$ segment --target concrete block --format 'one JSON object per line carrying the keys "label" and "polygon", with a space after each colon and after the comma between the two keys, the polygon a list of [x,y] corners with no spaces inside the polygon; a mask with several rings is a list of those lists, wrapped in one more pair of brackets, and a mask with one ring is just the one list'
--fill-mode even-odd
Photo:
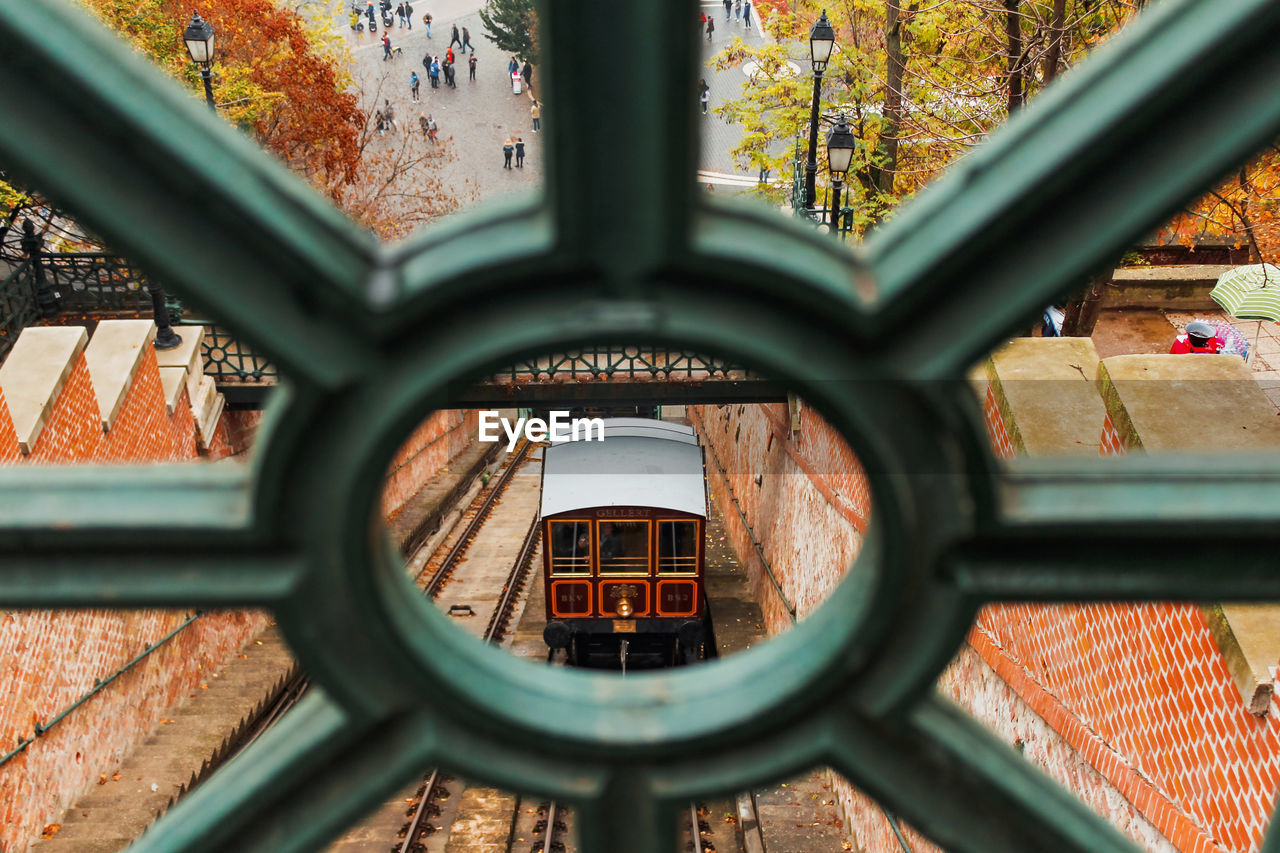
{"label": "concrete block", "polygon": [[185,371],[189,398],[194,401],[199,381],[203,375],[203,350],[202,343],[205,332],[205,326],[191,325],[174,328],[183,341],[180,345],[170,350],[156,350],[157,362],[162,371],[166,368],[181,368]]}
{"label": "concrete block", "polygon": [[1230,355],[1127,355],[1108,358],[1100,362],[1097,383],[1107,411],[1125,447],[1130,450],[1165,451],[1211,451],[1256,448],[1280,448],[1280,417],[1241,359]]}
{"label": "concrete block", "polygon": [[1274,689],[1271,669],[1280,658],[1280,604],[1222,604],[1203,606],[1203,610],[1208,624],[1234,682],[1245,705],[1252,714],[1263,715],[1269,710]]}
{"label": "concrete block", "polygon": [[155,324],[150,320],[106,320],[99,324],[85,352],[90,374],[99,405],[104,431],[109,430],[117,417],[146,352],[155,336]]}
{"label": "concrete block", "polygon": [[1221,310],[1209,295],[1221,274],[1233,268],[1233,265],[1170,265],[1164,266],[1119,268],[1113,271],[1110,285],[1104,290],[1103,305],[1108,308],[1134,307],[1161,308],[1168,310]]}
{"label": "concrete block", "polygon": [[181,367],[160,367],[159,372],[168,415],[174,414],[183,389],[187,387],[186,381],[187,375],[186,369]]}
{"label": "concrete block", "polygon": [[997,350],[988,361],[986,376],[1005,421],[1015,452],[1039,456],[1067,455],[1096,456],[1104,409],[1094,383],[1099,358],[1091,340],[1087,338],[1018,338]]}
{"label": "concrete block", "polygon": [[18,439],[19,448],[23,454],[30,454],[77,359],[88,343],[88,333],[84,327],[32,327],[24,330],[0,369],[0,381]]}

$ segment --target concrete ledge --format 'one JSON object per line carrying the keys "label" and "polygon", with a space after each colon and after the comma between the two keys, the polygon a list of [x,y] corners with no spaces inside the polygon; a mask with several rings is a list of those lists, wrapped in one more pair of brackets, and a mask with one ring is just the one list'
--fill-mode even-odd
{"label": "concrete ledge", "polygon": [[1137,307],[1176,310],[1218,310],[1219,306],[1209,297],[1209,291],[1215,286],[1220,275],[1233,268],[1233,265],[1174,265],[1164,266],[1118,268],[1113,271],[1110,284],[1104,289],[1103,305],[1108,308]]}
{"label": "concrete ledge", "polygon": [[473,442],[471,446],[461,452],[407,501],[399,512],[389,523],[391,535],[403,555],[411,554],[424,543],[439,526],[445,514],[467,490],[471,483],[496,456],[502,444]]}
{"label": "concrete ledge", "polygon": [[1280,604],[1223,604],[1201,606],[1206,620],[1245,705],[1252,714],[1263,715],[1269,710],[1274,690],[1273,668],[1280,660]]}
{"label": "concrete ledge", "polygon": [[20,450],[24,455],[31,453],[61,391],[88,342],[88,332],[82,327],[32,327],[24,330],[0,369],[0,382],[17,437]]}
{"label": "concrete ledge", "polygon": [[159,371],[163,393],[165,400],[167,412],[170,416],[174,414],[183,389],[187,386],[186,382],[187,372],[185,368],[177,367],[160,367]]}
{"label": "concrete ledge", "polygon": [[1019,338],[998,349],[987,362],[986,375],[1016,453],[1038,456],[1096,456],[1104,409],[1094,384],[1099,358],[1092,341],[1087,338]]}
{"label": "concrete ledge", "polygon": [[1280,422],[1272,405],[1240,357],[1220,355],[1125,355],[1104,359],[1099,366],[1097,380],[1099,393],[1126,450],[1169,451],[1213,451],[1263,447],[1280,449]]}
{"label": "concrete ledge", "polygon": [[157,333],[152,320],[107,320],[100,322],[85,352],[90,374],[99,405],[104,431],[108,431],[117,417],[142,361],[145,353]]}
{"label": "concrete ledge", "polygon": [[174,327],[183,342],[172,350],[156,350],[157,363],[162,373],[167,368],[182,368],[185,372],[188,385],[188,398],[193,401],[196,399],[199,380],[203,376],[202,341],[205,331],[205,326],[193,325]]}

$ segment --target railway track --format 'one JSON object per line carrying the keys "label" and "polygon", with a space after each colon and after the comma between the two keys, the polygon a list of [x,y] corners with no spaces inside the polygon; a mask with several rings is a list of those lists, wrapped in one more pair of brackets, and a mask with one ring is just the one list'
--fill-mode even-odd
{"label": "railway track", "polygon": [[[520,594],[526,584],[539,537],[538,516],[534,513],[482,636],[484,642],[500,644],[507,632],[511,618],[519,602]],[[506,489],[515,473],[527,458],[531,445],[526,441],[508,463],[461,535],[422,589],[429,598],[436,598],[444,584],[453,574],[468,546],[488,518],[499,497]],[[411,853],[425,848],[424,838],[434,830],[430,822],[447,779],[437,768],[425,776],[410,819],[395,850],[399,853]],[[557,821],[555,805],[551,804],[544,834],[546,850],[563,849],[563,843],[552,837],[558,823],[563,830],[563,822]],[[513,818],[509,850],[517,837],[515,833],[516,822]],[[517,797],[517,817],[520,801]]]}
{"label": "railway track", "polygon": [[505,492],[514,474],[525,460],[531,447],[529,441],[524,441],[516,452],[512,455],[488,494],[469,520],[467,526],[443,560],[429,575],[425,567],[414,580],[429,598],[434,599],[438,596],[444,584],[451,576],[474,537],[488,518],[499,497]]}

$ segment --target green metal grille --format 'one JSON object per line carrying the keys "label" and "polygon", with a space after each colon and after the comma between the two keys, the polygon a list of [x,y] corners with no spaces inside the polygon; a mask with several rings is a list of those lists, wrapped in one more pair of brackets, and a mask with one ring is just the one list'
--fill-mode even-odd
{"label": "green metal grille", "polygon": [[[289,381],[274,393],[253,467],[7,469],[0,473],[0,602],[5,606],[270,606],[321,690],[160,821],[137,850],[310,850],[428,765],[576,804],[583,849],[616,853],[669,853],[678,809],[694,796],[737,789],[826,763],[952,851],[1126,851],[1131,844],[932,691],[982,602],[1017,599],[1280,599],[1275,559],[1280,508],[1280,460],[1258,455],[1229,462],[1190,457],[995,466],[962,373],[969,363],[1280,130],[1280,5],[1270,0],[1167,0],[1052,88],[875,235],[855,258],[802,226],[706,200],[696,189],[696,7],[688,2],[608,4],[559,0],[542,6],[549,161],[546,198],[457,221],[396,247],[381,247],[194,100],[63,3],[0,3],[0,159],[273,363]],[[400,564],[373,522],[381,475],[402,437],[445,397],[448,384],[534,354],[579,346],[584,338],[613,343],[656,342],[721,355],[793,385],[847,436],[872,480],[875,520],[861,558],[825,606],[786,635],[748,653],[689,672],[605,682],[587,673],[542,672],[465,638],[405,589]]]}

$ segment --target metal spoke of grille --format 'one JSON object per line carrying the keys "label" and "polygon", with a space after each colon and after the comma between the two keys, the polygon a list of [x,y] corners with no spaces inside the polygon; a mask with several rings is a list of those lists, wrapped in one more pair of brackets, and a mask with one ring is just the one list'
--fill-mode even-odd
{"label": "metal spoke of grille", "polygon": [[[980,440],[982,423],[949,382],[1020,323],[1280,130],[1280,6],[1270,0],[1163,0],[888,223],[858,256],[773,214],[710,203],[695,190],[697,8],[692,2],[611,4],[558,0],[541,8],[548,151],[546,198],[455,221],[394,248],[382,248],[206,109],[67,4],[0,4],[0,159],[289,377],[274,394],[252,465],[230,475],[217,466],[145,471],[0,469],[0,604],[244,602],[268,605],[322,691],[161,821],[140,843],[140,850],[309,850],[430,763],[507,788],[541,791],[577,809],[585,850],[666,853],[675,843],[676,812],[693,796],[741,789],[823,758],[957,853],[1132,849],[1131,845],[930,694],[983,600],[1121,597],[1276,597],[1260,555],[1280,513],[1280,467],[1253,463],[1245,500],[1211,477],[1194,495],[1184,484],[1223,467],[1191,458],[1170,467],[1128,460],[1108,473],[1072,462],[998,470]],[[468,639],[406,589],[402,566],[382,537],[369,535],[383,472],[404,435],[459,382],[506,364],[513,371],[689,378],[746,365],[794,388],[846,435],[867,471],[876,507],[862,556],[825,606],[775,641],[691,672],[628,680],[607,690],[585,674],[536,670]],[[1178,575],[1157,561],[1178,543],[1206,554],[1229,546],[1246,557]],[[1092,545],[1067,549],[1068,537],[1098,525],[1099,507],[1119,508]],[[1025,545],[1034,534],[1065,546],[1033,565]],[[162,546],[173,561],[145,556],[141,542]],[[1128,557],[1167,536],[1144,563]]]}

